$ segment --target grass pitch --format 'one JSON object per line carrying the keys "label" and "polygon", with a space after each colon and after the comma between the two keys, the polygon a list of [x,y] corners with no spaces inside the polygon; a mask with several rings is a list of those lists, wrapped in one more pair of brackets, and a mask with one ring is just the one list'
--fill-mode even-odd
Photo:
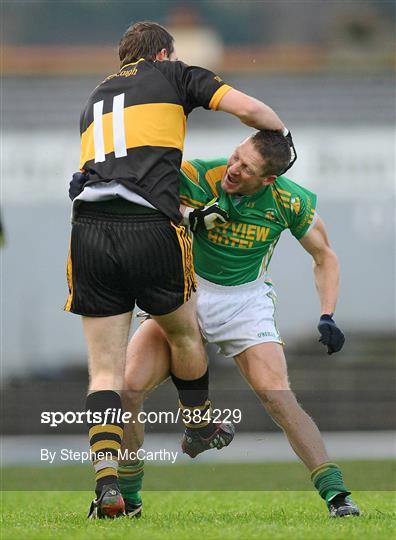
{"label": "grass pitch", "polygon": [[[341,537],[350,540],[387,540],[395,536],[396,499],[395,491],[378,491],[378,489],[391,489],[395,481],[394,472],[390,474],[389,462],[371,462],[372,470],[376,472],[376,478],[382,478],[382,483],[372,487],[373,491],[354,491],[353,495],[362,510],[362,516],[358,518],[330,519],[324,503],[314,491],[147,491],[143,493],[144,501],[143,517],[139,520],[120,519],[112,521],[86,521],[86,515],[92,496],[92,492],[80,491],[7,491],[2,493],[2,539],[50,540],[54,539],[103,540],[127,539],[140,540],[251,539],[292,540],[334,540]],[[257,475],[258,467],[253,464],[223,465],[221,469],[228,468],[228,474],[234,478],[246,474],[251,466],[251,473]],[[349,462],[349,469],[358,468],[362,476],[369,470],[364,463]],[[300,467],[297,463],[281,464],[285,475]],[[205,476],[207,465],[195,465],[190,471]],[[159,474],[161,467],[147,468],[146,479]],[[260,466],[260,474],[265,472],[262,467],[267,467],[267,476],[274,470],[279,474],[279,469],[270,464]],[[178,487],[175,475],[173,487]],[[74,467],[68,467],[71,475]],[[26,471],[19,469],[21,476]]]}

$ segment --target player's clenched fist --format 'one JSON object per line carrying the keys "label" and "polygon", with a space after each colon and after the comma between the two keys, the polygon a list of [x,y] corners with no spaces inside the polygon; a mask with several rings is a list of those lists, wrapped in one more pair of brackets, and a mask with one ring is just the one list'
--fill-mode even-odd
{"label": "player's clenched fist", "polygon": [[200,228],[205,228],[209,230],[213,228],[219,223],[225,223],[229,218],[228,213],[218,205],[217,200],[215,200],[205,207],[197,209],[191,209],[187,208],[184,213],[184,217],[192,232],[196,232]]}
{"label": "player's clenched fist", "polygon": [[327,350],[329,355],[335,352],[340,351],[343,346],[345,341],[345,337],[342,331],[338,327],[332,317],[332,314],[325,314],[320,317],[319,323],[317,327],[321,335],[319,342],[323,343],[323,345],[327,346]]}

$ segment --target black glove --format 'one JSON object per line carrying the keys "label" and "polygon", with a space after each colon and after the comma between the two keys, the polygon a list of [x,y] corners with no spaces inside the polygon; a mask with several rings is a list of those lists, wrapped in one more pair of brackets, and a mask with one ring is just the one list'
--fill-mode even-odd
{"label": "black glove", "polygon": [[209,230],[215,227],[217,221],[224,223],[229,219],[227,212],[221,209],[216,200],[212,203],[209,203],[209,205],[202,208],[193,210],[188,213],[188,221],[190,228],[191,232],[196,232],[200,228],[205,228]]}
{"label": "black glove", "polygon": [[297,155],[290,131],[285,128],[284,135],[289,145],[291,154],[291,158],[289,163],[288,166],[283,169],[279,174],[279,176],[283,175],[284,173],[292,167],[297,159]]}
{"label": "black glove", "polygon": [[341,350],[343,346],[345,341],[345,337],[342,331],[338,327],[332,317],[332,314],[325,314],[320,317],[319,323],[317,327],[321,335],[319,340],[323,345],[327,346],[328,354],[330,355]]}
{"label": "black glove", "polygon": [[85,173],[77,172],[73,174],[73,175],[69,185],[69,197],[72,201],[83,191],[85,183],[88,181],[88,177]]}

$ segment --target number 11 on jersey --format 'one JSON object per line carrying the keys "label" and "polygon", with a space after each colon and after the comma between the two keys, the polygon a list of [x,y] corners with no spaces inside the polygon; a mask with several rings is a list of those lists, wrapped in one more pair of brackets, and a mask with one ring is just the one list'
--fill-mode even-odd
{"label": "number 11 on jersey", "polygon": [[[115,158],[127,156],[124,121],[124,102],[125,94],[123,93],[118,95],[114,96],[113,101],[112,114],[112,127]],[[96,102],[93,106],[94,128],[93,132],[95,156],[95,163],[104,162],[105,160],[105,132],[103,124],[103,110],[104,100]]]}

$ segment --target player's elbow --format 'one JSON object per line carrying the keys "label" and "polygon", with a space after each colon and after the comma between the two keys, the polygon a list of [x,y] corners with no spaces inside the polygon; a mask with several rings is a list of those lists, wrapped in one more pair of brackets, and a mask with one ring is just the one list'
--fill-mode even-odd
{"label": "player's elbow", "polygon": [[338,270],[339,264],[338,258],[334,250],[330,246],[326,246],[318,251],[313,255],[315,265],[318,267],[322,267],[324,266],[332,268],[335,270]]}

